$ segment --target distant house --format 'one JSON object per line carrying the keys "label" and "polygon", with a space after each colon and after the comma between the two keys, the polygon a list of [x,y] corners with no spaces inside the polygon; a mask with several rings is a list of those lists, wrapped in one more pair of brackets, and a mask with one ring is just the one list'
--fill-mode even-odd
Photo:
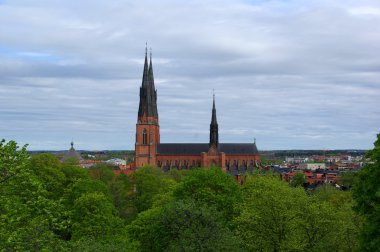
{"label": "distant house", "polygon": [[305,163],[307,164],[302,164],[300,165],[300,169],[301,169],[314,170],[312,171],[319,169],[326,169],[326,167],[325,163]]}

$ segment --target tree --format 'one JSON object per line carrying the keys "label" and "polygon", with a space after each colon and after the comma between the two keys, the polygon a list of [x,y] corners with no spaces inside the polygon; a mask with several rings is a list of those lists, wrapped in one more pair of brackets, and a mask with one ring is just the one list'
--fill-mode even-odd
{"label": "tree", "polygon": [[328,204],[333,208],[334,227],[334,231],[329,237],[325,244],[326,245],[325,250],[352,251],[358,250],[359,233],[361,229],[362,222],[362,218],[353,211],[353,199],[351,193],[352,192],[339,190],[332,185],[326,184],[327,185],[318,186],[311,196],[316,199],[317,202]]}
{"label": "tree", "polygon": [[97,181],[102,182],[105,184],[109,192],[112,196],[114,205],[117,209],[121,217],[130,219],[133,214],[132,205],[131,207],[130,197],[132,185],[130,181],[127,176],[123,173],[117,174],[113,172],[113,167],[108,165],[103,164],[99,164],[90,169],[91,176]]}
{"label": "tree", "polygon": [[73,241],[85,238],[91,238],[96,240],[109,239],[114,234],[122,232],[123,223],[117,216],[117,211],[114,207],[111,199],[102,193],[96,192],[83,194],[83,195],[75,201],[72,214],[72,237]]}
{"label": "tree", "polygon": [[357,173],[356,180],[353,186],[353,196],[356,202],[355,209],[358,213],[364,217],[364,223],[361,235],[361,249],[364,251],[380,251],[380,194],[380,134],[378,134],[377,139],[374,144],[374,148],[368,152],[366,156],[370,161],[364,166],[362,170]]}
{"label": "tree", "polygon": [[294,188],[289,186],[286,182],[279,180],[277,176],[269,175],[254,176],[248,176],[242,189],[242,202],[236,205],[239,213],[234,219],[235,232],[237,236],[242,238],[246,250],[253,251],[294,251],[298,250],[319,251],[327,249],[335,249],[328,246],[331,242],[330,238],[335,231],[334,226],[337,221],[336,212],[332,205],[326,202],[322,202],[315,198],[308,195],[303,188],[298,187]]}
{"label": "tree", "polygon": [[223,219],[223,215],[214,208],[203,204],[198,203],[193,200],[177,200],[169,203],[161,208],[153,208],[139,214],[138,218],[128,227],[128,232],[130,236],[139,242],[141,251],[240,251],[240,244],[237,237],[226,227]]}
{"label": "tree", "polygon": [[346,188],[350,189],[354,183],[355,177],[355,173],[351,171],[347,171],[347,172],[342,173],[338,183],[341,185],[345,186]]}
{"label": "tree", "polygon": [[49,193],[49,197],[57,199],[62,197],[64,189],[64,185],[66,178],[64,174],[61,169],[61,163],[56,157],[51,154],[46,153],[42,153],[31,157],[28,166],[38,178],[42,184],[45,190]]}
{"label": "tree", "polygon": [[17,175],[25,166],[27,162],[28,156],[26,149],[27,145],[25,145],[19,150],[17,143],[13,141],[9,141],[9,142],[5,144],[5,139],[0,140],[0,185],[6,183],[7,180]]}
{"label": "tree", "polygon": [[247,250],[254,251],[268,251],[299,250],[302,246],[302,239],[299,234],[299,229],[297,228],[302,221],[300,217],[302,206],[307,204],[304,190],[300,188],[292,188],[286,183],[272,176],[265,176],[247,177],[243,189],[243,200],[237,207],[240,213],[234,220],[236,235],[242,238]]}
{"label": "tree", "polygon": [[59,202],[52,199],[51,194],[47,189],[45,182],[47,182],[44,177],[40,178],[36,172],[36,170],[32,168],[26,152],[25,146],[19,150],[17,144],[13,141],[9,141],[6,145],[3,139],[0,144],[0,169],[1,173],[0,194],[0,242],[6,250],[14,251],[31,250],[38,250],[52,246],[59,247],[60,242],[55,230],[65,228],[66,224],[63,222],[61,217],[64,213],[62,206]]}
{"label": "tree", "polygon": [[188,175],[183,178],[182,182],[178,184],[173,193],[175,199],[190,199],[200,203],[201,204],[206,204],[215,208],[224,214],[226,221],[230,220],[234,214],[233,205],[240,200],[240,187],[233,177],[225,173],[219,168],[202,168],[191,171]]}
{"label": "tree", "polygon": [[176,182],[161,171],[160,169],[155,167],[146,166],[141,168],[130,176],[131,181],[133,189],[132,201],[137,213],[147,210],[152,207],[152,205],[156,197],[164,193],[172,190],[175,186]]}
{"label": "tree", "polygon": [[89,179],[80,179],[78,180],[66,189],[64,197],[65,204],[66,204],[68,208],[72,208],[74,204],[75,201],[83,195],[89,193],[101,193],[105,195],[110,196],[107,187],[102,181]]}
{"label": "tree", "polygon": [[291,182],[290,183],[291,186],[296,187],[301,187],[307,182],[305,176],[302,172],[296,172]]}

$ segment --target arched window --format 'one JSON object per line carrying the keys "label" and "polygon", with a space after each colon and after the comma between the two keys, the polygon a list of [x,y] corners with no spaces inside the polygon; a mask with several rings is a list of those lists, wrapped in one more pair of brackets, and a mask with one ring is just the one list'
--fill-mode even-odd
{"label": "arched window", "polygon": [[143,131],[143,143],[145,146],[148,142],[147,135],[147,131],[145,128]]}

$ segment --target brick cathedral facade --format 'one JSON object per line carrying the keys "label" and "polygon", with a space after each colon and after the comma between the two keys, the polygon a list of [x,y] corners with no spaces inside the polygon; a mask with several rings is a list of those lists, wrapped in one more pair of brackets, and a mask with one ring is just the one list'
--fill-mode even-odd
{"label": "brick cathedral facade", "polygon": [[188,169],[196,167],[206,167],[214,165],[220,167],[227,172],[236,175],[246,172],[252,171],[260,163],[260,157],[255,143],[219,143],[219,136],[215,102],[215,95],[213,98],[213,103],[210,127],[210,135],[208,143],[160,143],[160,130],[157,103],[157,90],[155,89],[152,60],[152,56],[150,53],[150,60],[148,65],[147,50],[145,56],[142,84],[140,88],[140,98],[137,123],[136,128],[135,155],[135,167],[141,167],[145,165],[155,165],[166,171],[170,169]]}

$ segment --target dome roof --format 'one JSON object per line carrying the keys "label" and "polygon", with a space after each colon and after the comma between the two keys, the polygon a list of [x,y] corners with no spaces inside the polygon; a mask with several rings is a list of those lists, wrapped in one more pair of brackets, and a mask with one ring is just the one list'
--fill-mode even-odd
{"label": "dome roof", "polygon": [[83,161],[83,159],[77,151],[75,150],[73,146],[74,144],[75,143],[71,142],[71,147],[65,154],[63,158],[63,162],[64,161],[71,159],[74,159],[78,161]]}

